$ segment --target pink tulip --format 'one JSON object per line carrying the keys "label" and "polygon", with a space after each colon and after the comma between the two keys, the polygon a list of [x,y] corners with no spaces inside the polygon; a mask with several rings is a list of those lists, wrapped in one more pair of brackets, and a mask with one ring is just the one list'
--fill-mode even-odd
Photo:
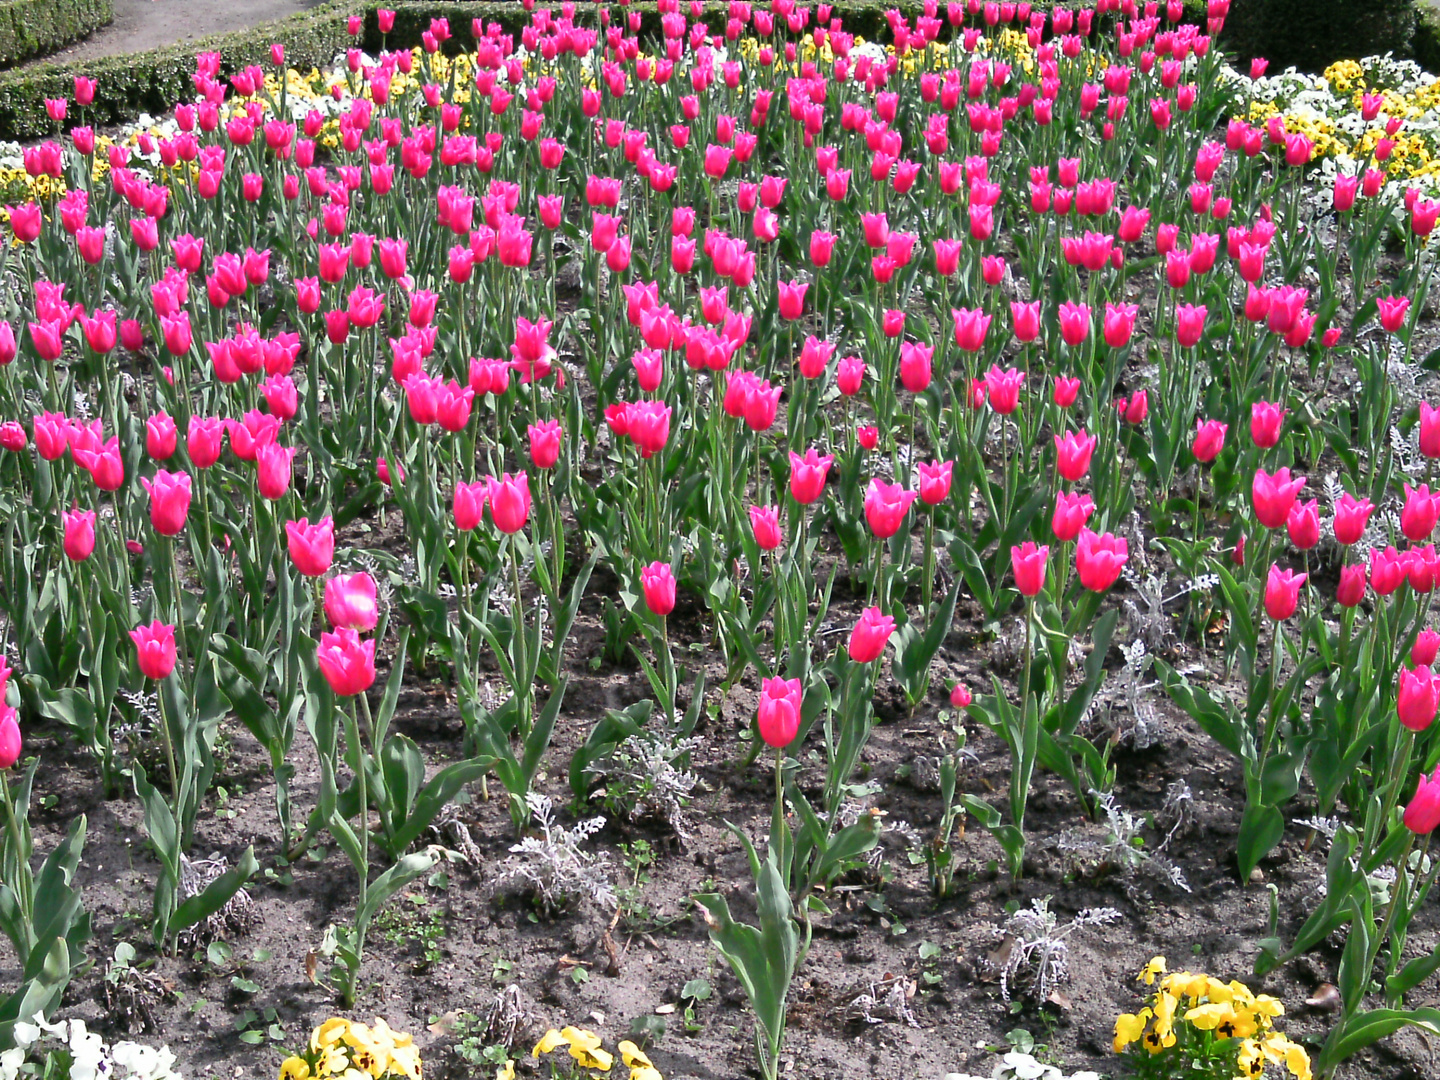
{"label": "pink tulip", "polygon": [[1298,602],[1299,591],[1309,575],[1296,573],[1272,564],[1269,572],[1264,597],[1264,603],[1268,616],[1277,622],[1288,619],[1295,612]]}
{"label": "pink tulip", "polygon": [[1085,527],[1081,532],[1077,541],[1076,560],[1080,581],[1085,588],[1098,592],[1110,588],[1118,578],[1124,565],[1128,559],[1128,544],[1126,540],[1108,533],[1099,535]]}
{"label": "pink tulip", "polygon": [[1049,550],[1048,546],[1036,546],[1032,541],[1026,541],[1023,545],[1011,547],[1012,569],[1015,577],[1016,587],[1024,596],[1032,597],[1039,593],[1044,586]]}
{"label": "pink tulip", "polygon": [[1266,528],[1274,529],[1283,527],[1300,491],[1305,485],[1305,477],[1291,478],[1289,467],[1281,467],[1272,475],[1261,469],[1257,469],[1252,484],[1252,499],[1257,520]]}
{"label": "pink tulip", "polygon": [[1440,511],[1440,505],[1437,505],[1437,496],[1431,493],[1427,485],[1413,489],[1406,483],[1404,487],[1405,503],[1400,516],[1401,531],[1410,541],[1418,543],[1426,539],[1433,533]]}
{"label": "pink tulip", "polygon": [[146,445],[147,453],[153,460],[166,460],[172,456],[177,448],[178,434],[175,423],[167,414],[158,413],[146,419]]}
{"label": "pink tulip", "polygon": [[1058,492],[1056,498],[1056,505],[1052,518],[1052,530],[1058,541],[1067,542],[1075,539],[1084,527],[1095,510],[1093,499],[1088,494]]}
{"label": "pink tulip", "polygon": [[833,461],[833,455],[819,455],[814,448],[809,448],[803,457],[793,452],[790,453],[791,469],[790,491],[795,500],[802,505],[810,505],[819,499],[823,492],[829,468]]}
{"label": "pink tulip", "polygon": [[1406,828],[1418,835],[1429,836],[1440,824],[1440,766],[1433,775],[1427,776],[1422,772],[1419,778],[1415,795],[1405,809],[1403,819]]}
{"label": "pink tulip", "polygon": [[1018,408],[1019,394],[1024,382],[1024,372],[1017,369],[1007,369],[1002,371],[997,365],[992,365],[984,377],[984,381],[988,399],[992,408],[1001,415],[1010,415]]}
{"label": "pink tulip", "polygon": [[1347,546],[1360,542],[1375,506],[1367,499],[1356,499],[1346,491],[1335,504],[1333,528],[1337,542]]}
{"label": "pink tulip", "polygon": [[539,469],[548,469],[554,466],[558,460],[563,433],[560,423],[555,420],[548,420],[536,425],[528,425],[528,431],[532,463]]}
{"label": "pink tulip", "polygon": [[1203,463],[1211,463],[1219,454],[1223,448],[1228,425],[1216,420],[1197,420],[1197,431],[1192,446],[1192,452],[1197,460]]}
{"label": "pink tulip", "polygon": [[1440,686],[1429,667],[1421,665],[1411,669],[1400,669],[1397,693],[1397,714],[1400,721],[1407,729],[1416,732],[1424,731],[1434,721],[1440,701]]}
{"label": "pink tulip", "polygon": [[292,472],[292,461],[299,449],[282,447],[272,441],[257,448],[256,453],[257,477],[257,490],[262,497],[271,501],[278,500],[289,490]]}
{"label": "pink tulip", "polygon": [[1397,551],[1393,546],[1382,550],[1373,547],[1370,552],[1370,576],[1371,584],[1377,595],[1387,596],[1393,593],[1407,580],[1411,558],[1410,553]]}
{"label": "pink tulip", "polygon": [[1367,569],[1364,563],[1348,565],[1341,570],[1336,592],[1336,600],[1341,606],[1353,608],[1359,604],[1364,596],[1367,584]]}
{"label": "pink tulip", "polygon": [[779,522],[778,511],[775,507],[751,506],[748,511],[755,540],[761,551],[771,551],[779,547],[783,540],[783,536]]}
{"label": "pink tulip", "polygon": [[138,626],[129,633],[136,646],[139,669],[144,677],[158,681],[167,677],[175,668],[177,653],[173,625],[164,624],[155,619],[151,624]]}
{"label": "pink tulip", "polygon": [[150,496],[150,510],[152,526],[158,534],[165,536],[176,536],[185,525],[191,499],[191,478],[187,473],[158,470],[153,481],[142,477],[141,484]]}
{"label": "pink tulip", "polygon": [[327,515],[312,525],[307,518],[286,522],[287,545],[289,554],[298,571],[303,575],[313,577],[323,576],[329,569],[333,560],[334,546],[333,519]]}
{"label": "pink tulip", "polygon": [[354,629],[342,627],[335,631],[322,633],[316,655],[321,674],[337,696],[346,697],[364,693],[375,681],[374,651],[375,643],[373,639],[362,642]]}
{"label": "pink tulip", "polygon": [[802,684],[798,678],[787,680],[775,677],[763,680],[758,712],[758,726],[762,739],[767,745],[779,749],[788,746],[795,738],[800,724],[803,695]]}
{"label": "pink tulip", "polygon": [[1057,461],[1057,471],[1066,481],[1075,482],[1083,478],[1089,469],[1093,453],[1098,440],[1082,431],[1054,436]]}
{"label": "pink tulip", "polygon": [[498,529],[507,534],[514,534],[524,527],[530,510],[531,502],[527,475],[522,471],[512,475],[506,473],[498,480],[493,477],[486,477],[486,498],[490,506],[492,519]]}
{"label": "pink tulip", "polygon": [[1425,402],[1419,404],[1419,444],[1422,455],[1431,460],[1440,459],[1440,409],[1435,409]]}
{"label": "pink tulip", "polygon": [[852,661],[863,664],[872,662],[880,657],[895,627],[895,619],[882,613],[878,607],[868,607],[852,629],[848,644],[848,653]]}
{"label": "pink tulip", "polygon": [[1318,501],[1312,500],[1307,503],[1296,502],[1287,515],[1287,531],[1292,543],[1301,551],[1308,551],[1318,544],[1320,536],[1320,526],[1318,510]]}
{"label": "pink tulip", "polygon": [[82,511],[77,508],[62,512],[63,531],[63,551],[67,558],[74,562],[82,562],[89,558],[95,548],[97,515],[95,511]]}
{"label": "pink tulip", "polygon": [[897,532],[917,493],[906,490],[898,484],[889,484],[875,477],[869,482],[864,501],[864,510],[867,521],[878,539],[887,539]]}
{"label": "pink tulip", "polygon": [[327,580],[325,585],[323,606],[325,614],[332,627],[346,627],[355,631],[369,631],[374,629],[378,622],[378,607],[376,583],[369,573],[361,571],[347,575],[338,575]]}
{"label": "pink tulip", "polygon": [[1250,429],[1254,444],[1261,449],[1269,449],[1278,444],[1284,417],[1288,411],[1275,404],[1262,401],[1252,404]]}
{"label": "pink tulip", "polygon": [[652,613],[663,617],[672,613],[676,605],[676,580],[672,568],[669,564],[657,561],[643,568],[640,572],[642,590],[647,606]]}
{"label": "pink tulip", "polygon": [[940,463],[921,463],[917,464],[918,480],[918,492],[922,501],[929,505],[937,505],[948,498],[951,488],[953,467],[954,463],[948,460]]}
{"label": "pink tulip", "polygon": [[467,483],[461,481],[456,484],[453,503],[453,515],[457,528],[463,531],[470,531],[477,527],[482,519],[486,495],[486,484],[482,481]]}

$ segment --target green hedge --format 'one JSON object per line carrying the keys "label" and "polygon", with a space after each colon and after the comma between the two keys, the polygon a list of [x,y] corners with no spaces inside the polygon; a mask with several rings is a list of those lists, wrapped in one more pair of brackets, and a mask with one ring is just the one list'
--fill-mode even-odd
{"label": "green hedge", "polygon": [[47,54],[84,37],[95,30],[113,21],[113,0],[4,0],[0,5],[0,68],[7,67],[20,61]]}
{"label": "green hedge", "polygon": [[1414,42],[1414,54],[1417,61],[1431,73],[1440,74],[1440,0],[1417,0],[1416,7],[1417,21]]}
{"label": "green hedge", "polygon": [[1270,73],[1292,66],[1316,74],[1337,60],[1394,52],[1398,56],[1411,57],[1416,20],[1412,0],[1233,0],[1221,44],[1245,62],[1256,56],[1270,60]]}
{"label": "green hedge", "polygon": [[195,54],[204,51],[220,51],[227,70],[268,61],[270,44],[279,41],[286,47],[287,63],[303,69],[313,65],[325,66],[351,42],[345,26],[349,15],[365,9],[353,0],[339,0],[310,11],[231,34],[216,35],[142,53],[77,62],[47,61],[0,74],[0,139],[28,140],[53,135],[54,127],[46,115],[43,99],[73,95],[73,75],[83,74],[97,79],[96,99],[85,120],[96,125],[124,123],[144,112],[157,114],[170,110],[179,100],[194,97]]}

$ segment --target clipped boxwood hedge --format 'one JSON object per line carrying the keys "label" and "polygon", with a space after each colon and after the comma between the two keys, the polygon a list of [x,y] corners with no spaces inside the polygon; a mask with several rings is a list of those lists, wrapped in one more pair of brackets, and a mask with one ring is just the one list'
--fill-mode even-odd
{"label": "clipped boxwood hedge", "polygon": [[1337,60],[1394,52],[1399,57],[1411,56],[1416,19],[1412,0],[1233,0],[1221,44],[1246,62],[1253,57],[1267,57],[1271,73],[1293,65],[1304,71],[1318,73]]}
{"label": "clipped boxwood hedge", "polygon": [[1440,74],[1440,0],[1417,0],[1416,7],[1417,22],[1414,43],[1415,60],[1432,73]]}
{"label": "clipped boxwood hedge", "polygon": [[0,5],[0,67],[6,67],[30,58],[47,54],[82,38],[99,28],[113,22],[113,0],[4,0]]}
{"label": "clipped boxwood hedge", "polygon": [[73,96],[73,77],[79,73],[97,79],[97,95],[85,121],[99,126],[132,120],[142,112],[160,114],[194,93],[195,54],[204,51],[221,52],[227,70],[269,61],[269,46],[274,42],[283,42],[290,66],[326,65],[351,42],[346,30],[347,17],[366,8],[352,0],[339,0],[315,9],[238,32],[211,36],[141,53],[75,62],[47,61],[0,74],[0,138],[24,141],[54,135],[54,126],[45,114],[44,99]]}

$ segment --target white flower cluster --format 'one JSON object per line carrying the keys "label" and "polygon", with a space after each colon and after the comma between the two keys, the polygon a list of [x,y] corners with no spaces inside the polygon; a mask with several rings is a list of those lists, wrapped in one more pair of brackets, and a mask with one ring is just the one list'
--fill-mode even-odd
{"label": "white flower cluster", "polygon": [[[175,1057],[168,1047],[157,1048],[129,1041],[106,1044],[100,1035],[87,1030],[85,1023],[80,1019],[50,1023],[38,1014],[31,1023],[17,1022],[14,1027],[15,1047],[0,1054],[0,1080],[17,1080],[29,1062],[36,1062],[40,1067],[37,1071],[45,1075],[68,1075],[69,1080],[181,1080],[180,1074],[174,1071]],[[45,1067],[46,1058],[69,1058],[68,1073],[52,1074]]]}
{"label": "white flower cluster", "polygon": [[1039,1062],[1031,1054],[1013,1051],[1004,1055],[988,1078],[959,1073],[947,1073],[944,1080],[1100,1080],[1099,1075],[1093,1071],[1083,1070],[1068,1076],[1055,1066]]}

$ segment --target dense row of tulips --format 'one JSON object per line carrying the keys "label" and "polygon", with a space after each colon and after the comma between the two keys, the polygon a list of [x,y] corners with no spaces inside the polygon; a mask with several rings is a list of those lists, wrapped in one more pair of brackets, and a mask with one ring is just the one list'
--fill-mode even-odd
{"label": "dense row of tulips", "polygon": [[[448,56],[449,25],[436,19],[420,49],[349,54],[333,74],[247,68],[222,81],[220,56],[198,56],[194,97],[159,128],[103,144],[84,122],[92,85],[50,110],[64,137],[26,151],[26,169],[66,185],[49,201],[9,207],[8,271],[25,285],[22,331],[0,323],[0,486],[5,564],[0,587],[23,722],[57,721],[94,754],[105,795],[135,790],[160,862],[153,920],[157,947],[221,907],[258,867],[252,852],[196,896],[181,873],[213,775],[217,725],[235,716],[271,756],[280,829],[292,857],[328,832],[357,870],[357,916],[334,946],[336,988],[354,999],[368,924],[381,903],[434,862],[415,842],[465,783],[495,776],[521,832],[573,670],[565,646],[600,564],[622,584],[600,603],[607,658],[638,657],[655,703],[652,737],[687,739],[705,711],[707,678],[678,663],[673,634],[719,645],[723,693],[759,687],[748,757],[773,747],[777,798],[764,859],[741,831],[758,884],[765,951],[717,895],[702,898],[717,946],[753,990],[761,1070],[776,1075],[787,983],[803,959],[818,890],[855,868],[879,837],[879,817],[841,814],[884,680],[921,710],[963,592],[991,630],[1024,640],[1019,680],[952,688],[952,705],[1005,741],[1014,765],[1005,810],[957,790],[953,743],[930,866],[937,895],[949,891],[951,825],[963,809],[991,832],[1015,878],[1025,872],[1025,803],[1037,767],[1062,776],[1088,813],[1112,781],[1113,733],[1091,719],[1120,617],[1112,589],[1144,595],[1124,621],[1135,640],[1219,639],[1238,694],[1150,658],[1167,694],[1242,764],[1247,790],[1236,850],[1242,879],[1280,842],[1304,780],[1326,814],[1344,806],[1326,900],[1290,943],[1267,938],[1260,967],[1289,958],[1371,911],[1366,874],[1395,862],[1401,879],[1382,934],[1363,936],[1371,969],[1385,952],[1390,1027],[1432,1020],[1401,1002],[1440,962],[1399,965],[1407,924],[1434,875],[1406,862],[1433,795],[1401,807],[1414,770],[1440,765],[1429,595],[1434,584],[1440,415],[1411,391],[1440,201],[1389,180],[1383,143],[1314,201],[1311,134],[1236,114],[1243,85],[1212,45],[1229,5],[1210,0],[1204,26],[1185,22],[1183,5],[1104,0],[1082,11],[970,0],[890,19],[891,45],[859,41],[829,6],[661,3],[661,38],[641,42],[637,13],[533,10],[520,35],[476,25],[476,50]],[[391,724],[403,679],[438,662],[449,672],[467,734],[460,760],[436,771]],[[1321,1070],[1378,1035],[1366,977],[1348,988]],[[633,710],[601,719],[570,768],[576,799],[586,797],[587,766],[643,722]],[[322,772],[317,803],[297,816],[289,786],[302,719]],[[824,744],[825,780],[815,806],[796,783],[805,741]],[[160,732],[159,763],[119,723]],[[1394,136],[1406,127],[1382,102],[1368,118]],[[832,652],[820,627],[838,619],[851,631]]]}

